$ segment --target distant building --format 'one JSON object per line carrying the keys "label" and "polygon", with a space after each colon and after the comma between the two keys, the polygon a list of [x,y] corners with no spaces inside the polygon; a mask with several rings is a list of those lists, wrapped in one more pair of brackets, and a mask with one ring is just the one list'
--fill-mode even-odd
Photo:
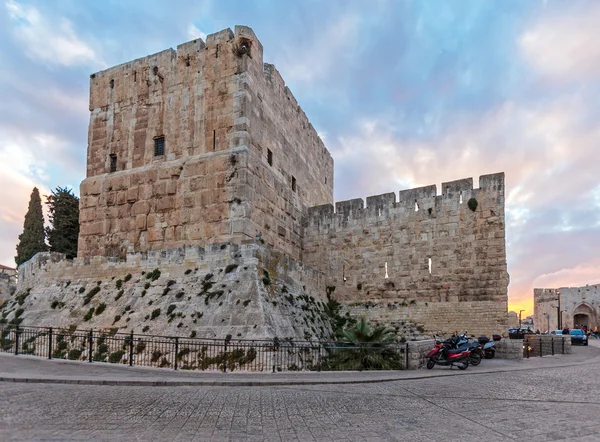
{"label": "distant building", "polygon": [[[579,287],[541,288],[534,289],[534,320],[537,327],[550,330],[567,328],[584,328],[593,329],[599,325],[598,316],[600,308],[600,284]],[[559,319],[559,311],[561,316]]]}

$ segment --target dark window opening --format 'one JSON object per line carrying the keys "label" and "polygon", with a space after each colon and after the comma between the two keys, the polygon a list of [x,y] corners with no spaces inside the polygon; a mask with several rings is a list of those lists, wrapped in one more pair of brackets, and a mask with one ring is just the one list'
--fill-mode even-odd
{"label": "dark window opening", "polygon": [[117,155],[113,154],[111,154],[110,157],[110,172],[116,172],[117,168]]}
{"label": "dark window opening", "polygon": [[271,167],[273,164],[273,155],[271,150],[267,149],[267,157],[268,163]]}
{"label": "dark window opening", "polygon": [[217,150],[216,149],[216,130],[213,130],[213,151]]}
{"label": "dark window opening", "polygon": [[111,79],[110,82],[110,87],[111,89],[114,88],[114,79]]}
{"label": "dark window opening", "polygon": [[296,192],[296,179],[293,175],[292,178],[292,191]]}
{"label": "dark window opening", "polygon": [[160,156],[164,155],[165,147],[165,139],[163,135],[162,137],[158,137],[154,139],[154,156]]}
{"label": "dark window opening", "polygon": [[159,70],[157,66],[154,66],[152,69],[154,75],[158,75],[158,72]]}
{"label": "dark window opening", "polygon": [[134,78],[134,82],[137,82],[137,71],[134,71],[133,74]]}

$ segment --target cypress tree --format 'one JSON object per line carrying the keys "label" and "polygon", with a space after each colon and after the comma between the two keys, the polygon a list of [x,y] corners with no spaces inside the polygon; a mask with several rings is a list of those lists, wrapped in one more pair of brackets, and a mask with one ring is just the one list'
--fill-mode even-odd
{"label": "cypress tree", "polygon": [[15,259],[16,264],[19,265],[29,260],[37,253],[48,250],[45,241],[44,220],[43,218],[41,200],[38,189],[34,188],[31,195],[28,210],[25,216],[23,233],[19,237],[19,242],[17,246],[17,255]]}
{"label": "cypress tree", "polygon": [[79,198],[74,195],[71,191],[65,188],[58,187],[52,191],[52,195],[46,197],[46,201],[49,211],[49,219],[52,227],[46,227],[46,232],[51,251],[65,254],[67,258],[72,259],[77,256],[78,239],[79,231]]}

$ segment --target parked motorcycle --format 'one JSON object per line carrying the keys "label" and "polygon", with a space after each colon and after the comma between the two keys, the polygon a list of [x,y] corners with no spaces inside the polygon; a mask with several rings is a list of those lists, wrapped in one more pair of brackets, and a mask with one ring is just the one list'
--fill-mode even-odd
{"label": "parked motorcycle", "polygon": [[451,349],[451,343],[447,341],[435,341],[434,347],[426,356],[428,359],[426,365],[428,369],[432,369],[435,365],[448,366],[455,366],[461,370],[468,369],[471,351],[467,349]]}
{"label": "parked motorcycle", "polygon": [[451,348],[462,350],[468,350],[471,352],[469,358],[470,365],[477,366],[481,363],[481,361],[484,357],[483,347],[478,340],[476,341],[466,336],[466,334],[461,334],[460,336],[454,337],[449,340]]}
{"label": "parked motorcycle", "polygon": [[491,340],[486,336],[482,336],[477,339],[483,346],[483,357],[486,359],[490,359],[494,358],[496,350],[495,347],[495,343],[501,339],[501,335],[493,335],[493,340],[489,341]]}

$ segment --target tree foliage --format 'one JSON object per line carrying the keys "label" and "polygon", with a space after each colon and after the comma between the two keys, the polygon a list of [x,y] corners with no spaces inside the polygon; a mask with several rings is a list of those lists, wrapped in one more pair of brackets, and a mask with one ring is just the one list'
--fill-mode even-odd
{"label": "tree foliage", "polygon": [[79,230],[79,198],[74,195],[69,189],[58,187],[50,195],[46,197],[46,201],[49,211],[49,219],[52,226],[46,228],[46,232],[51,251],[65,254],[67,258],[72,259],[77,256],[77,250]]}
{"label": "tree foliage", "polygon": [[341,332],[341,336],[345,342],[339,344],[341,348],[336,348],[332,353],[328,361],[329,369],[336,370],[375,370],[398,369],[402,368],[402,357],[395,345],[396,341],[396,335],[394,330],[381,326],[372,326],[364,317]]}
{"label": "tree foliage", "polygon": [[44,219],[43,219],[41,199],[38,189],[34,188],[30,198],[28,210],[25,216],[23,233],[19,237],[19,241],[17,247],[17,255],[15,258],[16,265],[20,265],[30,259],[38,252],[46,251],[48,247],[45,242]]}

